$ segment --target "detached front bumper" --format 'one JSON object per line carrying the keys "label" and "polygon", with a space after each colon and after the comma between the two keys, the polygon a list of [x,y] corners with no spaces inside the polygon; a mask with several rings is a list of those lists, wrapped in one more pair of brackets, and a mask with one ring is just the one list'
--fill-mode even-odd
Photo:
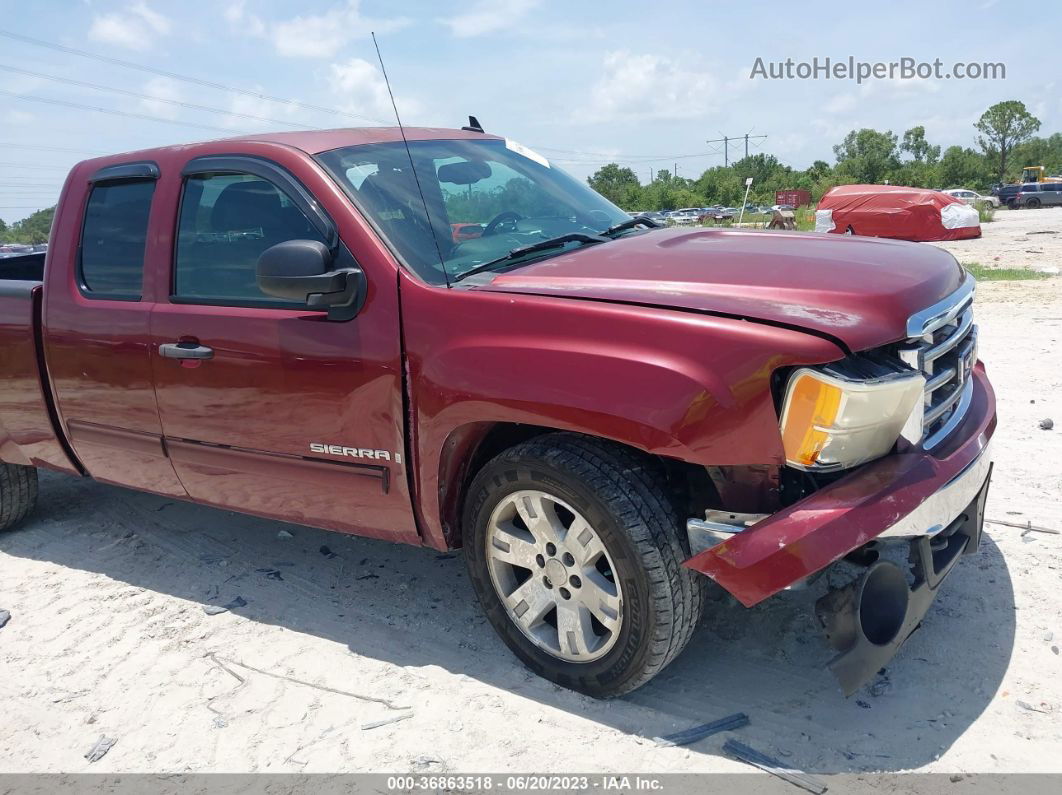
{"label": "detached front bumper", "polygon": [[746,606],[751,606],[784,589],[798,583],[873,541],[909,539],[912,586],[897,565],[883,561],[871,565],[864,576],[844,589],[830,593],[818,603],[819,618],[839,655],[830,665],[848,694],[885,663],[918,625],[930,605],[940,583],[963,553],[973,553],[979,542],[991,469],[990,442],[996,426],[995,396],[981,363],[973,370],[971,403],[958,427],[932,453],[921,450],[891,455],[866,465],[800,501],[741,530],[725,536],[726,540],[693,555],[684,565],[713,579]]}
{"label": "detached front bumper", "polygon": [[974,368],[971,404],[962,421],[946,441],[931,453],[921,450],[891,455],[870,463],[720,543],[691,557],[682,565],[710,577],[748,607],[804,579],[879,537],[930,535],[950,525],[976,495],[984,481],[990,461],[989,443],[996,427],[995,396],[981,363]]}
{"label": "detached front bumper", "polygon": [[[995,397],[982,364],[973,370],[971,403],[959,426],[931,453],[922,450],[891,455],[869,464],[783,510],[742,529],[731,525],[727,533],[717,534],[706,521],[690,520],[691,542],[696,528],[702,536],[727,539],[693,555],[684,565],[713,579],[748,607],[784,589],[797,584],[858,549],[866,572],[843,588],[830,591],[816,603],[816,614],[837,654],[829,665],[846,695],[851,695],[891,658],[921,622],[943,581],[964,554],[974,553],[980,541],[992,466],[990,442],[996,426]],[[909,543],[909,574],[889,560],[878,560],[879,541]]]}

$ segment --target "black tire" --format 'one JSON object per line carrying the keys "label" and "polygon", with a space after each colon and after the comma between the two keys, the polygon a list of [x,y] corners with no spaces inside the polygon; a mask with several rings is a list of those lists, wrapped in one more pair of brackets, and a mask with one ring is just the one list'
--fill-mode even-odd
{"label": "black tire", "polygon": [[[469,488],[464,511],[464,551],[472,584],[491,624],[516,656],[535,673],[562,686],[600,698],[619,696],[643,685],[670,663],[687,644],[702,614],[707,585],[706,578],[680,566],[689,554],[679,515],[665,488],[664,474],[654,461],[615,444],[566,433],[554,433],[532,439],[499,454],[478,472]],[[511,619],[493,585],[486,557],[487,526],[495,507],[509,494],[526,489],[540,490],[559,498],[580,512],[597,533],[614,565],[613,575],[622,589],[622,619],[615,643],[604,656],[589,662],[572,662],[560,658],[535,645]]]}
{"label": "black tire", "polygon": [[17,465],[0,462],[0,531],[6,530],[16,525],[26,517],[36,504],[38,489],[37,471],[34,467]]}
{"label": "black tire", "polygon": [[1026,200],[1025,207],[1029,209],[1038,209],[1041,205],[1041,201],[1036,198],[1031,198]]}

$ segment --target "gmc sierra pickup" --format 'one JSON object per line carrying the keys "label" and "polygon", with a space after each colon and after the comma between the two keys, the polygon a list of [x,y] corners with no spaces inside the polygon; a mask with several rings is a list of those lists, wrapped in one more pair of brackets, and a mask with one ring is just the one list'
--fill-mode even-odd
{"label": "gmc sierra pickup", "polygon": [[837,653],[830,666],[850,694],[887,661],[922,620],[944,576],[978,545],[991,467],[989,445],[996,423],[993,392],[977,355],[972,278],[945,252],[929,245],[781,232],[657,227],[651,219],[632,218],[536,153],[512,141],[467,128],[335,130],[262,135],[104,157],[79,163],[65,181],[41,272],[0,280],[0,530],[20,522],[35,504],[39,467],[221,508],[442,550],[463,547],[475,593],[500,637],[528,667],[559,684],[597,696],[620,695],[648,681],[681,652],[701,616],[709,578],[747,606],[808,583],[833,564],[853,579],[819,598],[815,611]]}

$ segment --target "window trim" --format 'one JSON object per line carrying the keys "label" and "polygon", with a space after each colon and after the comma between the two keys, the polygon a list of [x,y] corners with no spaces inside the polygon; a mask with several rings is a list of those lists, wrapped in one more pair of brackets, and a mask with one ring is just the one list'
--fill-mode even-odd
{"label": "window trim", "polygon": [[[91,300],[105,300],[138,303],[143,301],[144,273],[146,269],[146,257],[151,223],[151,219],[160,171],[156,161],[131,161],[100,168],[89,177],[89,188],[82,213],[76,256],[74,281],[80,295]],[[93,192],[99,187],[133,182],[150,182],[154,185],[149,203],[147,224],[145,230],[145,243],[141,266],[141,278],[139,295],[134,296],[125,294],[107,293],[91,290],[84,276],[83,248],[88,217],[88,211]]]}
{"label": "window trim", "polygon": [[305,304],[296,304],[279,300],[244,298],[214,298],[177,295],[176,283],[181,220],[189,178],[234,175],[251,175],[268,182],[287,196],[325,239],[336,263],[346,251],[339,238],[337,228],[331,218],[308,190],[288,171],[278,164],[260,157],[249,155],[210,155],[192,159],[183,167],[178,205],[174,225],[171,273],[169,283],[169,300],[170,304],[263,309],[278,309],[288,311],[321,313]]}
{"label": "window trim", "polygon": [[273,161],[255,155],[229,154],[203,156],[191,159],[182,170],[182,201],[187,177],[192,176],[234,174],[249,174],[270,182],[285,192],[317,229],[330,249],[335,250],[339,243],[338,231],[334,222],[311,192],[289,171]]}

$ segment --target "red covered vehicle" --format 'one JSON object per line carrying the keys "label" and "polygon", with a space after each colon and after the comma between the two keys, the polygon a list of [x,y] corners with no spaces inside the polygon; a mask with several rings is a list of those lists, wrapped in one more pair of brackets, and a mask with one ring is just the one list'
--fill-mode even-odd
{"label": "red covered vehicle", "polygon": [[981,237],[978,210],[940,191],[888,185],[846,185],[833,188],[822,197],[816,211],[816,232],[880,237],[911,241],[941,241]]}
{"label": "red covered vehicle", "polygon": [[[36,501],[38,467],[269,518],[445,550],[463,547],[473,588],[494,628],[519,658],[545,678],[599,697],[624,693],[648,681],[682,651],[701,617],[710,577],[747,607],[807,582],[843,560],[851,581],[818,601],[819,617],[838,653],[832,667],[850,693],[884,664],[918,625],[945,575],[979,544],[996,419],[992,388],[976,353],[972,279],[946,251],[903,243],[760,231],[664,228],[627,214],[537,154],[509,140],[475,131],[410,129],[372,129],[281,133],[134,152],[81,162],[66,178],[45,261],[0,285],[0,530],[24,520]],[[480,235],[455,241],[459,224],[483,225]],[[910,572],[885,557],[890,546],[909,556]]]}

